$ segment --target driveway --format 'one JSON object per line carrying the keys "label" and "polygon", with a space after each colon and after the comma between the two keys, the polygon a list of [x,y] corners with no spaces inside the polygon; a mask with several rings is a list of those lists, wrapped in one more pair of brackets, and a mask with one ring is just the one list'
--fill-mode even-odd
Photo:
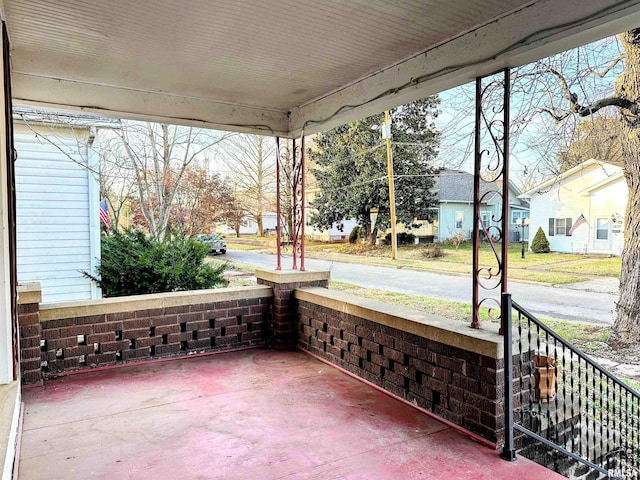
{"label": "driveway", "polygon": [[[448,275],[444,274],[340,262],[312,259],[305,259],[306,270],[330,270],[332,279],[370,288],[456,301],[471,303],[472,293],[472,281],[470,276]],[[574,284],[559,286],[545,286],[509,281],[509,288],[514,300],[538,316],[606,325],[613,325],[615,303],[618,298],[611,280],[607,280],[590,282],[586,285]],[[227,251],[226,260],[272,269],[276,267],[276,256],[255,251]],[[292,258],[284,257],[283,268],[290,268]]]}

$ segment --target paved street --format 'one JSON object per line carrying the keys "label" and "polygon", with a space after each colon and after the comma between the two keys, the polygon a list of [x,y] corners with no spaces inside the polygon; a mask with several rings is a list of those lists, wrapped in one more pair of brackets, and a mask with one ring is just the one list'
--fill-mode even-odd
{"label": "paved street", "polygon": [[[312,259],[305,259],[306,270],[330,270],[332,279],[372,288],[449,300],[471,303],[471,277],[374,266]],[[509,288],[514,300],[538,316],[587,322],[605,325],[612,325],[614,318],[614,311],[617,295],[612,292],[610,279],[602,282],[591,282],[587,285],[573,284],[569,286],[550,287],[510,281]],[[227,260],[269,268],[276,268],[276,256],[254,251],[232,251],[226,253]],[[283,268],[290,268],[292,258],[283,258]]]}

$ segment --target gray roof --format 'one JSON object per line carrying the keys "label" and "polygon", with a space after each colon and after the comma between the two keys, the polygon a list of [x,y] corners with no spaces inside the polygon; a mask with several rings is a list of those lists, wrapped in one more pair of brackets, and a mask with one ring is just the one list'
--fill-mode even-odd
{"label": "gray roof", "polygon": [[[440,173],[436,180],[434,188],[439,202],[450,202],[473,203],[474,178],[473,174],[463,171],[443,169]],[[480,184],[480,189],[481,195],[495,190],[500,187],[502,181],[492,182],[488,182],[481,179]],[[522,206],[524,208],[529,208],[527,202],[512,195],[510,199],[510,204]],[[519,194],[517,187],[511,183],[512,189]],[[486,202],[491,200],[491,194],[485,198]]]}

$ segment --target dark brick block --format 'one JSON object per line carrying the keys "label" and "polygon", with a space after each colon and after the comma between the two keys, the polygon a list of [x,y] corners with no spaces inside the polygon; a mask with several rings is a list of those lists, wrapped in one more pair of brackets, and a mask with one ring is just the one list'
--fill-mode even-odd
{"label": "dark brick block", "polygon": [[41,337],[48,340],[60,338],[60,334],[59,329],[42,329],[41,333]]}
{"label": "dark brick block", "polygon": [[356,325],[356,335],[363,338],[364,339],[370,340],[374,340],[374,332],[370,329],[362,325]]}
{"label": "dark brick block", "polygon": [[189,311],[189,305],[181,305],[183,306],[178,306],[166,307],[164,310],[164,315],[183,314],[188,313]]}
{"label": "dark brick block", "polygon": [[38,336],[32,336],[30,337],[21,337],[20,341],[20,345],[21,349],[25,348],[38,347],[39,350],[40,344],[40,337]]}
{"label": "dark brick block", "polygon": [[232,345],[237,343],[238,342],[237,337],[237,335],[226,335],[224,336],[219,336],[215,337],[215,343],[216,347],[227,345]]}
{"label": "dark brick block", "polygon": [[70,358],[65,358],[63,364],[64,362],[64,369],[78,369],[80,366],[78,357],[74,357]]}
{"label": "dark brick block", "polygon": [[77,345],[77,337],[73,336],[75,337],[70,337],[48,340],[48,348],[51,350],[55,350],[61,348],[65,348],[72,347]]}
{"label": "dark brick block", "polygon": [[256,341],[263,340],[264,334],[260,331],[254,331],[250,332],[245,332],[241,334],[242,341],[250,341],[254,342]]}
{"label": "dark brick block", "polygon": [[435,363],[440,367],[442,367],[453,372],[457,372],[466,375],[466,361],[458,358],[453,358],[440,354],[436,354],[435,359]]}
{"label": "dark brick block", "polygon": [[42,375],[40,371],[41,370],[34,370],[30,371],[22,371],[22,382],[25,384],[29,384],[38,383],[42,381]]}
{"label": "dark brick block", "polygon": [[76,325],[68,327],[64,327],[60,329],[60,337],[74,337],[78,335],[87,335],[93,333],[92,325]]}
{"label": "dark brick block", "polygon": [[170,355],[179,353],[180,349],[180,344],[174,344],[176,343],[172,344],[160,345],[156,346],[156,356]]}
{"label": "dark brick block", "polygon": [[101,314],[97,315],[93,315],[89,316],[77,317],[73,320],[75,325],[92,325],[102,323],[104,323],[107,315]]}
{"label": "dark brick block", "polygon": [[118,322],[129,319],[135,317],[135,312],[127,311],[123,312],[117,312],[106,314],[105,319],[106,322]]}
{"label": "dark brick block", "polygon": [[174,324],[172,325],[160,326],[156,326],[155,331],[156,335],[160,335],[180,333],[180,328],[179,324]]}
{"label": "dark brick block", "polygon": [[215,327],[218,328],[233,326],[237,325],[237,319],[236,317],[228,316],[230,317],[216,318],[215,321]]}
{"label": "dark brick block", "polygon": [[35,370],[39,370],[41,367],[41,362],[42,362],[39,356],[38,357],[32,358],[23,358],[20,363],[21,369],[23,371]]}
{"label": "dark brick block", "polygon": [[227,327],[226,327],[225,331],[227,335],[236,335],[247,331],[247,326],[246,324],[243,324],[239,325],[234,325]]}
{"label": "dark brick block", "polygon": [[134,330],[143,329],[148,330],[151,325],[151,318],[134,318],[128,319],[123,321],[123,330]]}
{"label": "dark brick block", "polygon": [[156,346],[161,344],[162,342],[162,336],[157,336],[153,337],[148,337],[138,338],[136,341],[136,347],[139,348],[147,348],[151,346]]}
{"label": "dark brick block", "polygon": [[178,325],[178,314],[170,314],[172,315],[167,315],[160,317],[155,317],[150,320],[151,326],[159,327],[163,326]]}
{"label": "dark brick block", "polygon": [[256,314],[252,314],[246,313],[242,315],[242,322],[245,323],[260,323],[263,321],[263,317],[262,313]]}
{"label": "dark brick block", "polygon": [[91,355],[87,355],[87,365],[100,365],[111,364],[115,362],[116,358],[114,353],[96,353]]}
{"label": "dark brick block", "polygon": [[49,320],[45,322],[41,322],[43,330],[45,328],[49,329],[54,328],[68,327],[75,324],[75,318],[62,318],[64,319]]}
{"label": "dark brick block", "polygon": [[198,320],[200,321],[196,321],[186,322],[186,325],[187,331],[200,330],[210,329],[209,328],[210,324],[209,320]]}
{"label": "dark brick block", "polygon": [[87,336],[87,343],[93,344],[94,343],[99,343],[106,342],[115,341],[115,332],[107,332],[103,333],[91,334]]}
{"label": "dark brick block", "polygon": [[151,319],[151,317],[160,317],[162,316],[164,312],[164,308],[159,307],[161,308],[159,308],[140,310],[133,312],[136,318],[147,318]]}
{"label": "dark brick block", "polygon": [[149,336],[149,327],[142,327],[144,328],[128,329],[124,329],[122,333],[124,339],[130,339],[145,338]]}
{"label": "dark brick block", "polygon": [[129,349],[129,340],[124,340],[120,341],[116,341],[108,342],[101,343],[101,349],[104,354],[111,352],[112,353],[118,351],[125,350]]}
{"label": "dark brick block", "polygon": [[23,338],[37,336],[39,337],[41,334],[41,328],[39,324],[38,324],[33,325],[19,326],[20,337]]}
{"label": "dark brick block", "polygon": [[37,313],[39,312],[39,304],[37,303],[24,303],[26,304],[21,304],[17,305],[17,313],[20,315],[26,314]]}
{"label": "dark brick block", "polygon": [[466,391],[472,393],[480,393],[480,382],[476,379],[470,378],[458,373],[453,373],[452,378],[452,384],[456,386],[460,387]]}
{"label": "dark brick block", "polygon": [[38,311],[33,313],[24,313],[18,315],[18,321],[19,325],[24,326],[36,325],[40,323]]}
{"label": "dark brick block", "polygon": [[123,330],[123,322],[119,321],[114,322],[110,322],[99,324],[93,326],[93,333],[99,333],[114,332],[119,330]]}

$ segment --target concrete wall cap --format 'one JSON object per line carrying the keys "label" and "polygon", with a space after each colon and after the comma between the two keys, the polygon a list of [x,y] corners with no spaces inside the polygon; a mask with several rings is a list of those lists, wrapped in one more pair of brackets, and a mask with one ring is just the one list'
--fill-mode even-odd
{"label": "concrete wall cap", "polygon": [[281,284],[296,283],[303,282],[324,281],[330,279],[330,271],[311,271],[307,270],[303,271],[295,270],[266,270],[258,269],[256,272],[256,277],[263,280]]}
{"label": "concrete wall cap", "polygon": [[41,284],[38,282],[25,282],[18,284],[17,289],[18,296],[17,303],[19,305],[27,304],[40,303],[42,298],[41,289]]}
{"label": "concrete wall cap", "polygon": [[144,310],[180,306],[234,300],[250,299],[267,297],[271,298],[274,294],[270,286],[251,286],[175,292],[108,298],[97,300],[44,304],[40,305],[40,322],[59,319]]}
{"label": "concrete wall cap", "polygon": [[492,358],[499,359],[504,357],[503,336],[498,335],[498,326],[494,324],[489,324],[488,328],[474,329],[458,321],[424,313],[378,301],[357,297],[344,292],[322,288],[309,287],[295,290],[294,295],[296,299],[325,307],[344,313],[356,316],[380,324],[448,345],[456,347]]}

